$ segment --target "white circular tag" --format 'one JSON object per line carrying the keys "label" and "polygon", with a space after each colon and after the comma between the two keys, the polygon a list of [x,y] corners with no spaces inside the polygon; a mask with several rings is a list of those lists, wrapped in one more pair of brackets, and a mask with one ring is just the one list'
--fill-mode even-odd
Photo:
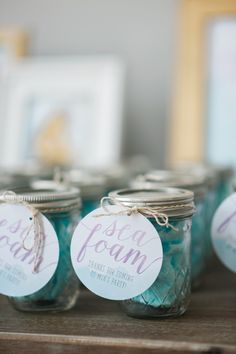
{"label": "white circular tag", "polygon": [[236,192],[230,196],[224,200],[217,210],[214,216],[212,225],[211,234],[212,238],[213,246],[217,255],[224,265],[236,273]]}
{"label": "white circular tag", "polygon": [[[102,297],[113,300],[121,300],[128,299],[140,294],[149,288],[156,279],[161,269],[163,256],[162,244],[156,229],[147,218],[140,214],[126,215],[104,215],[104,209],[98,208],[93,211],[81,220],[74,233],[71,245],[71,251],[72,263],[76,273],[79,278],[86,287],[96,294]],[[123,209],[118,206],[109,206],[109,213],[116,214]]]}
{"label": "white circular tag", "polygon": [[53,227],[46,217],[39,213],[37,215],[40,225],[40,231],[44,239],[42,251],[38,260],[38,266],[36,272],[34,271],[36,252],[33,248],[35,235],[32,214],[26,207],[21,205],[4,204],[0,206],[0,293],[4,295],[16,297],[29,295],[39,290],[46,285],[53,275],[57,267],[59,256],[59,246],[57,236]]}

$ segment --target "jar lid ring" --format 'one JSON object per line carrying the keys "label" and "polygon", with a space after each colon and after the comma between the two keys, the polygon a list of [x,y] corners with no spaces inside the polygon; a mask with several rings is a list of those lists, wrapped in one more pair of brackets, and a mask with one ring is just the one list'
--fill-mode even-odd
{"label": "jar lid ring", "polygon": [[[139,213],[146,217],[153,217],[158,225],[162,227],[166,227],[170,228],[175,231],[178,232],[179,230],[170,223],[169,224],[169,219],[168,215],[164,213],[165,207],[161,207],[155,208],[157,207],[140,206],[136,205],[132,206],[126,206],[116,199],[112,197],[108,196],[107,197],[103,197],[100,202],[101,208],[104,209],[105,213],[96,214],[93,216],[98,217],[104,216],[121,215],[130,215]],[[119,211],[115,212],[111,212],[105,204],[108,201],[112,202],[112,204],[120,205],[123,209]],[[176,207],[180,208],[180,205],[176,205]],[[172,208],[174,207],[173,205]]]}

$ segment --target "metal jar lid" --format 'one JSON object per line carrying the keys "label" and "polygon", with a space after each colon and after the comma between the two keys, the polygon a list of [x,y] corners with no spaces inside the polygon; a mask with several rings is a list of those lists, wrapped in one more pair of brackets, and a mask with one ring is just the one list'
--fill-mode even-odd
{"label": "metal jar lid", "polygon": [[220,179],[224,181],[225,180],[229,179],[234,176],[234,169],[230,166],[217,165],[215,166],[214,166],[218,173],[219,173]]}
{"label": "metal jar lid", "polygon": [[188,190],[173,188],[157,188],[155,189],[124,189],[110,192],[109,195],[112,204],[121,204],[126,207],[147,207],[156,209],[160,208],[160,212],[164,213],[169,217],[185,218],[193,215],[195,209],[193,200],[194,196],[193,192]]}
{"label": "metal jar lid", "polygon": [[185,164],[181,164],[175,169],[178,171],[186,172],[202,178],[205,180],[206,184],[209,189],[213,189],[216,188],[217,184],[219,183],[220,177],[219,171],[214,167],[211,165],[200,163],[183,163]]}
{"label": "metal jar lid", "polygon": [[80,193],[78,189],[73,187],[69,187],[62,184],[51,181],[41,180],[33,181],[29,186],[12,188],[9,192],[5,191],[0,192],[0,203],[3,202],[18,203],[19,200],[30,204],[41,211],[54,212],[66,211],[74,209],[79,209],[81,205]]}
{"label": "metal jar lid", "polygon": [[91,171],[87,170],[75,169],[70,169],[72,170],[64,171],[63,178],[66,184],[72,186],[79,188],[81,194],[81,198],[85,200],[96,200],[101,198],[106,192],[106,187],[107,181],[106,177],[100,174],[96,173],[96,174]]}
{"label": "metal jar lid", "polygon": [[42,165],[37,165],[29,163],[28,163],[13,169],[7,169],[4,171],[7,176],[16,179],[24,180],[27,182],[33,180],[49,180],[53,179],[54,173],[55,168]]}
{"label": "metal jar lid", "polygon": [[131,187],[136,188],[154,189],[160,187],[171,187],[191,190],[193,192],[196,199],[203,199],[207,191],[206,187],[205,178],[191,174],[178,171],[164,170],[154,170],[149,172],[144,175],[137,176],[131,183]]}

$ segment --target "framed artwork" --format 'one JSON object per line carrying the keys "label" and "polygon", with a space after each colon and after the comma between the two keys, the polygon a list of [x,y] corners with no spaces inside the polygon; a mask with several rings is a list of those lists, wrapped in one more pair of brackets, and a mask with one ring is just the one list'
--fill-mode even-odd
{"label": "framed artwork", "polygon": [[5,76],[9,68],[9,65],[16,59],[25,56],[26,52],[27,41],[27,37],[25,33],[21,30],[15,29],[1,29],[0,27],[0,80]]}
{"label": "framed artwork", "polygon": [[[6,115],[5,109],[6,93],[6,84],[7,76],[13,64],[22,57],[26,54],[27,44],[27,37],[25,32],[21,30],[17,29],[0,29],[0,141],[2,141],[3,135],[3,127],[6,119],[5,115]],[[0,160],[2,156],[2,144],[0,144]]]}
{"label": "framed artwork", "polygon": [[170,150],[169,159],[172,164],[182,160],[199,162],[206,160],[213,163],[228,164],[236,164],[234,153],[236,149],[236,43],[236,1],[230,0],[182,0],[179,37],[179,43],[176,73],[176,81],[173,98],[173,105],[170,136]]}
{"label": "framed artwork", "polygon": [[104,167],[119,161],[121,152],[124,72],[122,63],[116,57],[97,57],[48,58],[26,59],[16,65],[9,77],[8,84],[8,93],[5,130],[3,145],[4,152],[2,161],[3,165],[9,168],[18,166],[31,161],[51,166],[60,165],[69,165],[85,167]]}

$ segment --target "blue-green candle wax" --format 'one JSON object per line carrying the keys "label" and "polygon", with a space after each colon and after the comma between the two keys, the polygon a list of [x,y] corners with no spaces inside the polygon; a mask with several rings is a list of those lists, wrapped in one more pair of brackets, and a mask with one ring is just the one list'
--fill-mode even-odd
{"label": "blue-green candle wax", "polygon": [[139,176],[130,184],[134,187],[152,188],[165,187],[171,187],[188,189],[194,193],[195,208],[195,212],[192,218],[191,241],[190,253],[191,267],[191,281],[194,288],[198,286],[201,282],[202,275],[206,264],[205,258],[206,238],[206,214],[207,208],[205,179],[199,176],[182,171],[168,170],[155,170],[149,172],[144,175]]}
{"label": "blue-green candle wax", "polygon": [[[71,239],[74,229],[79,221],[79,211],[81,202],[79,196],[79,192],[77,189],[64,187],[55,183],[46,181],[33,183],[33,186],[23,191],[17,190],[17,196],[23,197],[25,201],[30,203],[42,213],[50,221],[56,232],[59,244],[59,261],[55,273],[46,285],[38,291],[30,295],[19,297],[11,297],[10,301],[17,310],[26,311],[60,311],[70,309],[76,302],[78,295],[78,280],[72,267],[70,255],[70,247]],[[41,202],[42,198],[44,202]]]}
{"label": "blue-green candle wax", "polygon": [[144,206],[150,208],[160,208],[160,212],[165,208],[164,212],[169,218],[167,226],[160,226],[155,219],[151,215],[148,218],[154,226],[159,234],[163,249],[163,261],[161,269],[154,283],[145,291],[141,294],[131,299],[122,301],[122,307],[127,314],[134,317],[159,317],[180,316],[185,312],[188,306],[191,287],[191,282],[190,277],[191,273],[190,252],[191,230],[191,220],[194,209],[193,192],[175,188],[160,188],[156,189],[135,189],[115,191],[109,194],[114,203],[123,204],[130,207],[134,206],[139,207]]}

